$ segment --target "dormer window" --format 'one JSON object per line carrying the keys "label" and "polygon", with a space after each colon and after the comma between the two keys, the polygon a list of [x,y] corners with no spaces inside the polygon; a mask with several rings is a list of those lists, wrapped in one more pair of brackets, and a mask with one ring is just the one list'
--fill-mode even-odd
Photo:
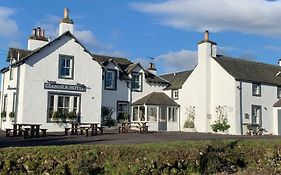
{"label": "dormer window", "polygon": [[132,72],[132,81],[131,83],[132,91],[141,92],[142,90],[142,73],[138,73],[134,72],[133,74]]}
{"label": "dormer window", "polygon": [[261,96],[261,84],[257,83],[253,83],[252,86],[252,95],[255,96]]}
{"label": "dormer window", "polygon": [[73,79],[73,58],[72,56],[60,55],[59,62],[59,78],[69,79]]}
{"label": "dormer window", "polygon": [[108,69],[105,74],[105,89],[112,90],[116,90],[117,88],[117,72],[116,70],[112,70]]}
{"label": "dormer window", "polygon": [[176,90],[172,90],[172,99],[178,99],[179,98],[179,94],[177,93],[179,93],[178,89]]}
{"label": "dormer window", "polygon": [[12,66],[10,66],[10,70],[9,79],[12,80],[13,80],[13,76],[14,72],[12,71],[14,71]]}

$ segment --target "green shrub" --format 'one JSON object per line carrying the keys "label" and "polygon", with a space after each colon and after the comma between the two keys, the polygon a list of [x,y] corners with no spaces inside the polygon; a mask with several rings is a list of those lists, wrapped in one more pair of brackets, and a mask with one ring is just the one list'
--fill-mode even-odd
{"label": "green shrub", "polygon": [[189,120],[186,120],[184,124],[184,128],[194,128],[194,122]]}
{"label": "green shrub", "polygon": [[1,118],[5,118],[6,116],[6,111],[2,111],[1,114]]}
{"label": "green shrub", "polygon": [[10,118],[14,118],[15,116],[14,112],[10,112],[9,115]]}
{"label": "green shrub", "polygon": [[216,121],[215,124],[211,125],[212,130],[215,132],[221,131],[222,132],[226,131],[230,128],[230,124],[229,126],[227,119],[225,118],[221,121]]}

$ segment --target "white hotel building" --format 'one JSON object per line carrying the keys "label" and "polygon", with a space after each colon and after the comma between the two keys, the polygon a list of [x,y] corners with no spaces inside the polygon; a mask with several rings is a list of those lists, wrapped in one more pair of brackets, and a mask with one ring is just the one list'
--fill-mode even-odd
{"label": "white hotel building", "polygon": [[[113,109],[113,118],[117,120],[120,115],[128,115],[131,121],[148,120],[149,130],[182,131],[187,118],[186,109],[193,109],[195,116],[195,130],[199,132],[211,132],[211,126],[217,119],[217,108],[222,107],[231,127],[228,131],[229,134],[246,134],[245,124],[260,124],[268,134],[281,135],[281,93],[281,67],[277,65],[272,65],[220,56],[216,52],[217,44],[209,40],[209,35],[206,31],[204,40],[198,43],[198,65],[192,70],[157,76],[154,64],[150,64],[150,68],[145,69],[139,63],[135,64],[126,58],[112,57],[94,54],[84,47],[73,34],[73,21],[69,18],[67,9],[65,9],[64,16],[59,25],[59,36],[50,42],[45,36],[42,28],[34,29],[28,41],[27,49],[10,48],[7,57],[8,66],[2,69],[1,96],[1,112],[0,129],[10,128],[13,123],[41,123],[43,128],[47,128],[49,132],[62,130],[67,124],[57,123],[52,115],[56,112],[66,114],[74,111],[77,115],[76,121],[85,122],[96,122],[101,123],[101,110],[102,106]],[[8,117],[12,113],[14,118]]]}

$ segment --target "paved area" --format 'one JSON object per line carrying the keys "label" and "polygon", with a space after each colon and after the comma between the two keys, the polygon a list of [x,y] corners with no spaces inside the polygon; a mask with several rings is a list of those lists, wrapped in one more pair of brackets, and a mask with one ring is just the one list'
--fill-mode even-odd
{"label": "paved area", "polygon": [[20,146],[35,146],[58,145],[83,144],[136,144],[154,142],[178,141],[199,140],[229,139],[281,139],[281,137],[277,136],[269,136],[271,135],[263,136],[242,136],[226,135],[206,133],[196,133],[174,132],[150,132],[145,134],[141,134],[137,132],[124,133],[120,133],[116,130],[106,130],[103,135],[92,136],[86,137],[85,135],[65,136],[64,137],[64,133],[47,133],[48,136],[41,138],[25,139],[22,137],[5,137],[5,132],[0,130],[0,148],[7,147]]}

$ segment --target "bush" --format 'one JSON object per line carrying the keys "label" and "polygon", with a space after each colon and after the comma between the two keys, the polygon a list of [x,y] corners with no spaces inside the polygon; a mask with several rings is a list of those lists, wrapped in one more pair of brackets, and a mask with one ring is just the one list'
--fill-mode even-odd
{"label": "bush", "polygon": [[227,119],[225,118],[221,121],[216,121],[215,124],[211,125],[212,130],[215,132],[221,131],[222,132],[226,131],[230,128],[230,124],[229,126]]}
{"label": "bush", "polygon": [[20,148],[14,147],[0,149],[0,174],[73,174],[77,175],[92,174],[136,174],[140,175],[155,174],[247,174],[281,174],[281,141],[278,139],[266,139],[260,140],[226,141],[198,141],[178,142],[129,145],[124,144],[120,145],[79,145],[57,146],[44,146]]}
{"label": "bush", "polygon": [[194,122],[189,120],[186,120],[184,124],[184,128],[194,128]]}
{"label": "bush", "polygon": [[10,112],[9,115],[10,118],[14,118],[15,116],[14,112]]}
{"label": "bush", "polygon": [[1,114],[1,118],[6,118],[6,111],[2,111]]}

